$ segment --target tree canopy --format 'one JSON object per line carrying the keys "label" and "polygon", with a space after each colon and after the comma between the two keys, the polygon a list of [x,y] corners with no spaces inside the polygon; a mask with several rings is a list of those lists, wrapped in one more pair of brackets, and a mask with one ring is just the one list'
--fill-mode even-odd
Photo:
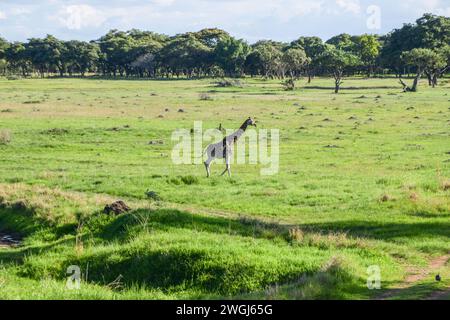
{"label": "tree canopy", "polygon": [[[369,75],[387,73],[394,73],[399,77],[406,73],[426,74],[431,85],[435,86],[438,78],[448,71],[449,64],[450,30],[450,18],[429,14],[425,14],[413,24],[406,24],[383,36],[367,34],[360,35],[338,34],[325,42],[318,37],[300,37],[290,43],[263,40],[250,45],[246,41],[235,38],[225,31],[216,28],[204,29],[197,32],[189,32],[172,36],[134,29],[127,31],[112,30],[98,39],[89,42],[76,40],[62,41],[51,35],[41,38],[32,38],[25,42],[9,42],[0,37],[0,73],[27,76],[34,75],[84,76],[90,74],[105,76],[144,77],[196,77],[219,76],[239,77],[245,75],[294,79],[306,75],[310,82],[316,75],[337,74],[364,74]],[[424,65],[426,59],[430,60]]]}

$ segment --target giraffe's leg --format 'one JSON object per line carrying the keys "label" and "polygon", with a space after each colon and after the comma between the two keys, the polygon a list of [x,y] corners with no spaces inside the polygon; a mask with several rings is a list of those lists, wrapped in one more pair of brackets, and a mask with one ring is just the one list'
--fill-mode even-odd
{"label": "giraffe's leg", "polygon": [[228,170],[228,164],[226,168],[222,173],[221,176],[223,176]]}
{"label": "giraffe's leg", "polygon": [[212,159],[210,158],[208,158],[204,163],[206,170],[208,179],[210,176],[210,167]]}
{"label": "giraffe's leg", "polygon": [[222,174],[221,173],[222,177],[226,172],[228,172],[228,176],[231,177],[230,162],[230,157],[231,156],[227,155],[226,160],[226,168]]}

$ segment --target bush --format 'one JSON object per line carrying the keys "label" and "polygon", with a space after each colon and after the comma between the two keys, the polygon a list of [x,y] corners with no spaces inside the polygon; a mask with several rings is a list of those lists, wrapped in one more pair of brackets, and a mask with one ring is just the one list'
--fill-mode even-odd
{"label": "bush", "polygon": [[217,82],[216,83],[216,87],[243,87],[243,86],[242,82],[238,79],[223,79]]}
{"label": "bush", "polygon": [[12,136],[10,130],[1,130],[0,133],[0,144],[2,145],[6,145],[10,143],[12,139]]}
{"label": "bush", "polygon": [[295,90],[295,81],[293,79],[289,79],[285,81],[282,84],[285,90],[287,91],[291,91]]}

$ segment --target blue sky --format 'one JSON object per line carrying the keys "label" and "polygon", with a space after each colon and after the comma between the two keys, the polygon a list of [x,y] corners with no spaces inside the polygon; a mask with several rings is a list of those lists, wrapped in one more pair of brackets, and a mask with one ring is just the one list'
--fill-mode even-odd
{"label": "blue sky", "polygon": [[42,37],[49,33],[66,40],[75,39],[90,40],[98,38],[111,29],[126,30],[136,28],[172,35],[188,31],[196,31],[206,27],[218,27],[226,30],[236,37],[245,39],[251,42],[262,39],[271,39],[283,41],[290,41],[302,35],[312,35],[319,36],[325,40],[334,35],[345,32],[351,34],[374,33],[384,34],[406,22],[413,22],[425,12],[429,12],[450,17],[450,0],[403,0],[399,1],[387,0],[138,0],[0,0],[0,36],[12,41],[23,41],[31,37]]}

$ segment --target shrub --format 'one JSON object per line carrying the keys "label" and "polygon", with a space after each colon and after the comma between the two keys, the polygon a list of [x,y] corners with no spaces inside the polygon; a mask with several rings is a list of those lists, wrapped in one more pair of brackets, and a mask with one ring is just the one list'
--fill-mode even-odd
{"label": "shrub", "polygon": [[243,86],[242,82],[238,79],[223,79],[215,83],[216,85],[216,87],[243,87]]}
{"label": "shrub", "polygon": [[304,233],[300,228],[296,227],[295,228],[291,228],[289,231],[289,239],[291,242],[295,242],[300,243],[303,241],[304,237]]}
{"label": "shrub", "polygon": [[284,88],[284,90],[288,91],[292,91],[295,90],[295,81],[293,79],[289,79],[285,81],[282,84]]}

